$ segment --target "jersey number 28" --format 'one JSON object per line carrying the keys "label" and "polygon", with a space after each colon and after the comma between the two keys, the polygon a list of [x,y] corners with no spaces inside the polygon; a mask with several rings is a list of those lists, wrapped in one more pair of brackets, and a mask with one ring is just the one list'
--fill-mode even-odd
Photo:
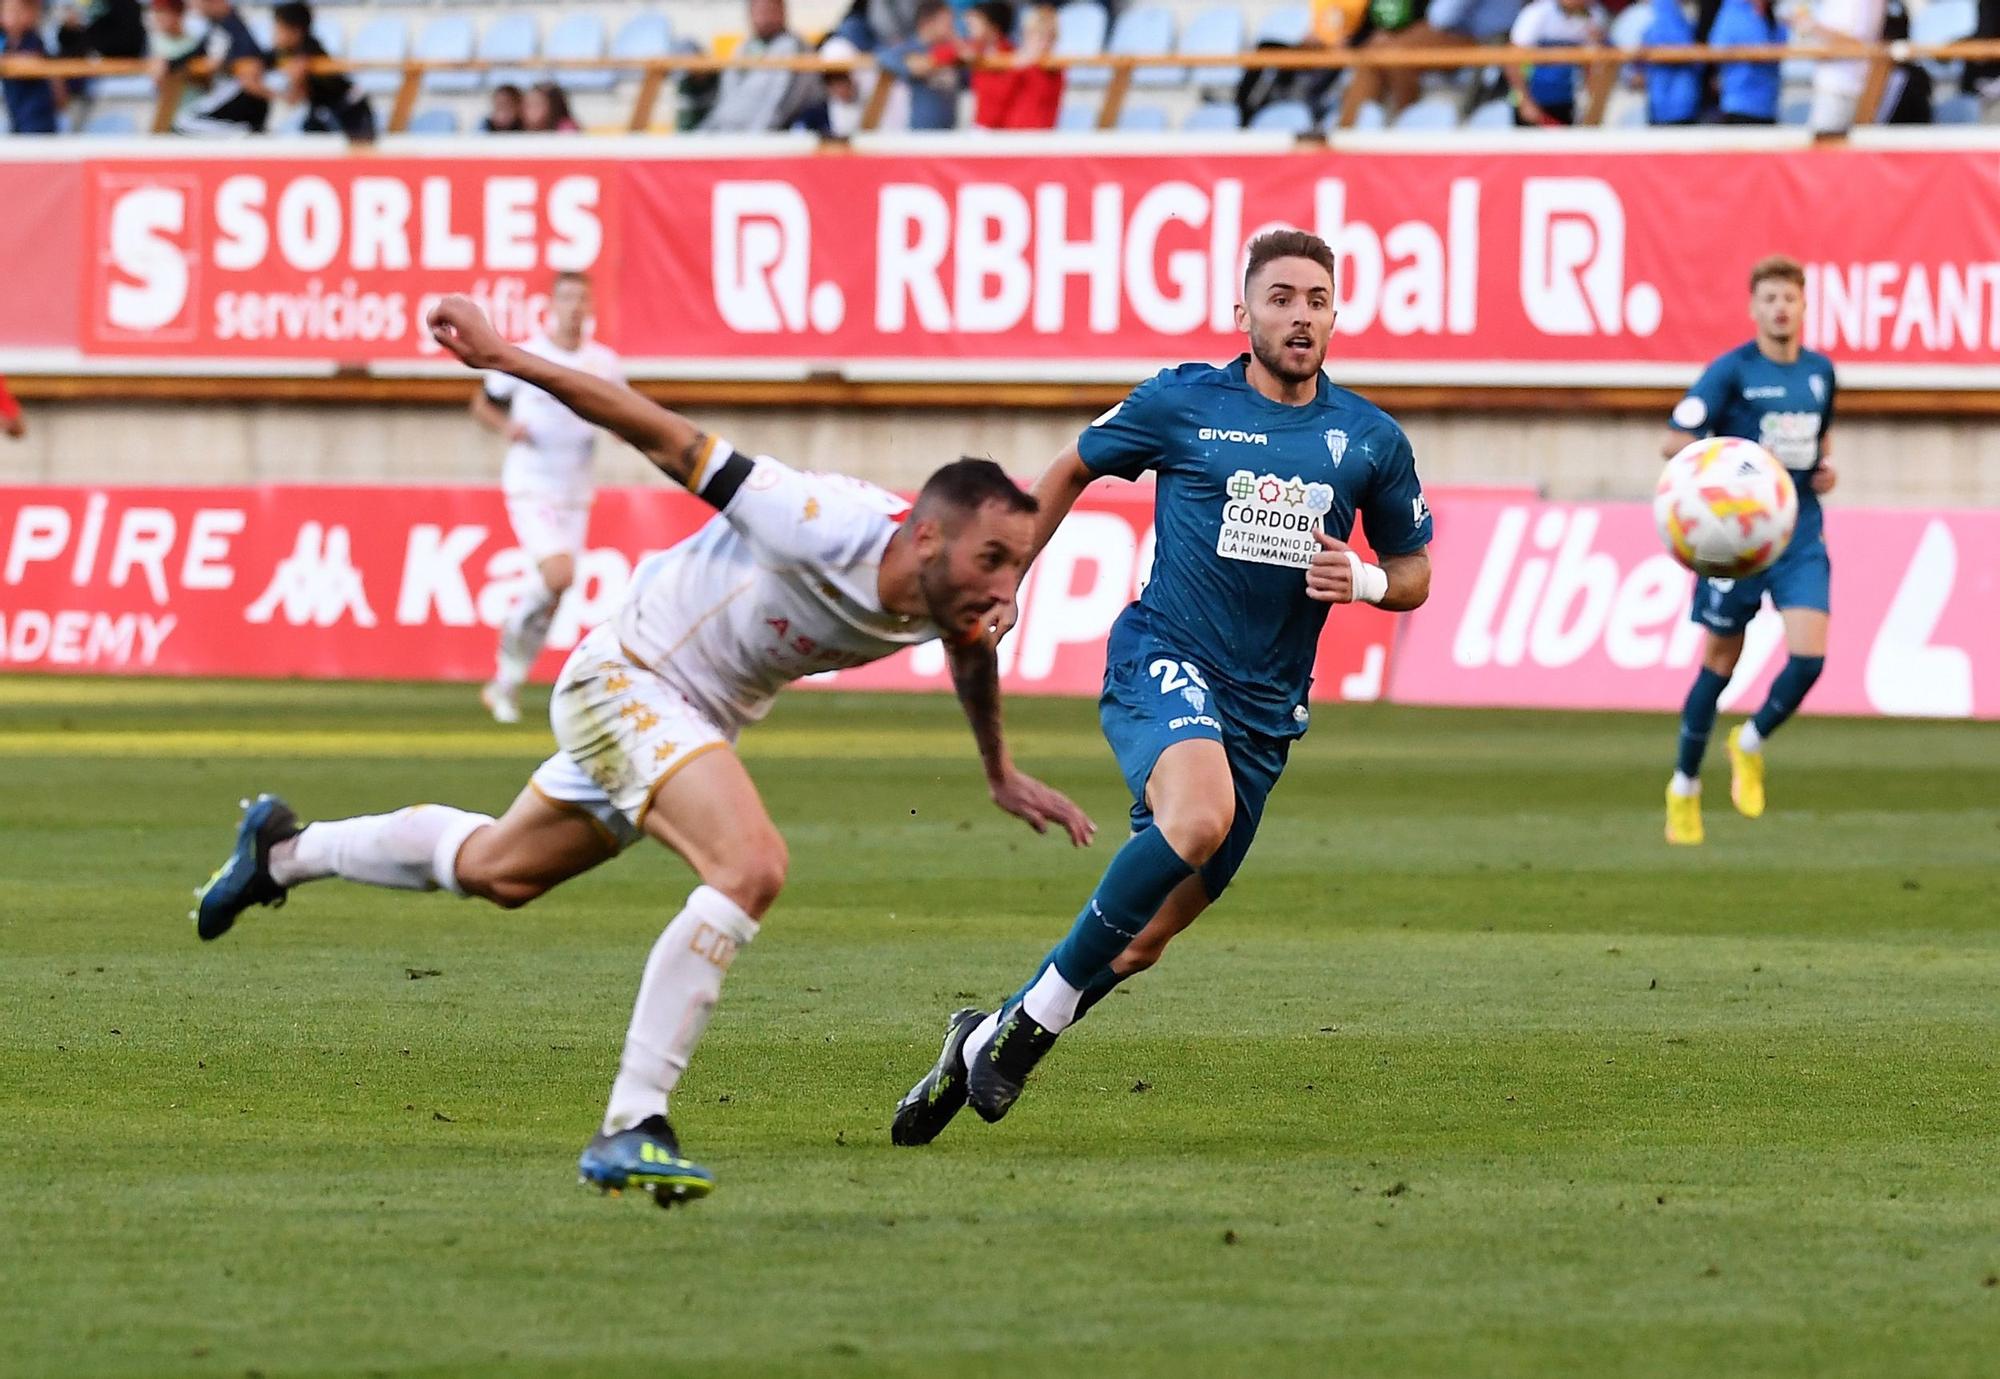
{"label": "jersey number 28", "polygon": [[1160,692],[1164,694],[1178,691],[1191,683],[1197,688],[1206,691],[1208,687],[1202,674],[1192,663],[1162,657],[1150,662],[1148,673],[1152,678],[1161,679]]}

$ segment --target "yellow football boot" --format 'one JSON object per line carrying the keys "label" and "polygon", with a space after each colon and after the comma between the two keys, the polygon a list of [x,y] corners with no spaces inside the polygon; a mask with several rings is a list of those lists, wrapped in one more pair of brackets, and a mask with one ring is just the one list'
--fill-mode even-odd
{"label": "yellow football boot", "polygon": [[1742,730],[1740,726],[1728,735],[1727,744],[1731,770],[1731,799],[1738,812],[1748,818],[1760,818],[1765,811],[1766,801],[1764,778],[1765,766],[1763,753],[1746,751],[1740,747],[1739,740]]}
{"label": "yellow football boot", "polygon": [[1666,797],[1666,841],[1673,845],[1701,845],[1704,841],[1700,795],[1680,795],[1675,793],[1670,784]]}

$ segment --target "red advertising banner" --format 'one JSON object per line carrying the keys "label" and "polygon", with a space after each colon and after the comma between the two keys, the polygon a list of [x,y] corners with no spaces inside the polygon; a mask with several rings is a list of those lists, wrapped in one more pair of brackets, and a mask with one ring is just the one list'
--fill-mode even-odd
{"label": "red advertising banner", "polygon": [[[516,547],[498,491],[486,489],[284,486],[253,488],[0,488],[0,671],[481,680],[492,674],[497,625],[532,573],[532,562]],[[1011,693],[1097,694],[1110,624],[1148,578],[1153,550],[1150,491],[1088,494],[1046,549],[1022,591],[1020,624],[1002,646],[1003,686]],[[560,606],[538,676],[549,680],[583,631],[610,616],[638,559],[693,532],[713,512],[686,493],[659,488],[600,490],[576,581]],[[1384,687],[1396,619],[1373,608],[1335,610],[1320,649],[1315,697],[1377,699]],[[948,689],[951,679],[935,643],[866,667],[815,677],[809,683],[873,689]]]}
{"label": "red advertising banner", "polygon": [[2000,378],[2000,183],[1990,151],[1835,148],[1674,152],[1611,140],[1598,152],[1559,140],[1544,152],[1417,144],[1254,153],[1011,153],[1005,141],[941,140],[934,155],[757,156],[671,157],[644,143],[628,158],[595,144],[588,159],[547,155],[318,157],[233,145],[224,158],[165,143],[160,156],[0,162],[0,190],[35,213],[12,218],[16,290],[68,296],[57,308],[13,294],[0,315],[0,352],[51,347],[162,369],[193,359],[300,367],[432,359],[419,322],[430,298],[454,290],[480,297],[511,335],[531,328],[554,270],[579,267],[598,274],[602,336],[646,371],[718,374],[810,366],[942,375],[1132,375],[1143,361],[1227,357],[1239,348],[1231,317],[1243,244],[1263,228],[1295,224],[1324,234],[1340,255],[1335,353],[1351,376],[1451,382],[1612,382],[1680,375],[1742,338],[1745,271],[1758,256],[1782,248],[1808,264],[1808,342],[1833,354],[1855,386],[1948,367],[1958,383]]}
{"label": "red advertising banner", "polygon": [[[554,272],[616,262],[616,177],[612,165],[577,161],[245,158],[87,160],[81,221],[94,252],[82,281],[82,348],[92,354],[262,358],[311,357],[355,362],[441,356],[422,328],[423,317],[438,296],[461,291],[479,299],[505,334],[524,338],[540,323]],[[618,335],[618,291],[599,297],[600,325],[608,338]]]}
{"label": "red advertising banner", "polygon": [[[1388,695],[1398,702],[1548,708],[1670,709],[1678,707],[1698,666],[1703,633],[1689,618],[1693,578],[1662,551],[1647,507],[1639,504],[1555,504],[1518,498],[1444,496],[1434,504],[1433,585],[1429,603],[1404,621]],[[1826,529],[1833,558],[1831,655],[1809,703],[1815,713],[2000,718],[2000,640],[1993,635],[2000,594],[2000,512],[1829,508]],[[1755,708],[1786,656],[1781,621],[1768,605],[1747,631],[1744,655],[1722,702],[1724,710]]]}

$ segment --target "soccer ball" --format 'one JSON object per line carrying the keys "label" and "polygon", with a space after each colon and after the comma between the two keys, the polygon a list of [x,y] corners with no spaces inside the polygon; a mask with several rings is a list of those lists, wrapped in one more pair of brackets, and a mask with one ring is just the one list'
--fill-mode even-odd
{"label": "soccer ball", "polygon": [[1692,571],[1710,578],[1744,578],[1763,572],[1778,558],[1791,538],[1797,518],[1797,496],[1791,476],[1777,459],[1751,440],[1731,437],[1719,437],[1692,442],[1667,462],[1657,487],[1652,509],[1659,535],[1677,560]]}

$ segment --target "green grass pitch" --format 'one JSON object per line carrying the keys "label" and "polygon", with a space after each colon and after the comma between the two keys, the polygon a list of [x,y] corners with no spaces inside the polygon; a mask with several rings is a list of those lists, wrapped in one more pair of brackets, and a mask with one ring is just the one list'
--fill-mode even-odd
{"label": "green grass pitch", "polygon": [[1670,853],[1658,817],[1674,730],[1669,718],[1328,708],[1294,758],[1238,887],[1169,956],[1069,1035],[1003,1125],[965,1118],[924,1152],[888,1145],[889,1109],[930,1058],[947,1011],[1008,992],[1067,924],[1121,833],[1122,788],[1086,703],[1015,702],[1009,724],[1022,764],[1078,795],[1106,830],[1089,853],[1036,837],[987,805],[956,709],[948,700],[794,695],[744,745],[793,855],[789,892],[742,960],[675,1108],[686,1141],[721,1179],[713,1198],[672,1214],[577,1187],[573,1159],[598,1117],[644,953],[691,883],[677,860],[645,848],[520,911],[322,883],[205,947],[183,917],[251,790],[281,790],[310,818],[437,798],[497,812],[548,748],[545,728],[492,729],[461,688],[127,683],[0,679],[0,1371],[11,1376],[1326,1376],[1987,1376],[2000,1349],[2000,727],[1801,720],[1773,743],[1770,816],[1738,820],[1712,761],[1708,847]]}

